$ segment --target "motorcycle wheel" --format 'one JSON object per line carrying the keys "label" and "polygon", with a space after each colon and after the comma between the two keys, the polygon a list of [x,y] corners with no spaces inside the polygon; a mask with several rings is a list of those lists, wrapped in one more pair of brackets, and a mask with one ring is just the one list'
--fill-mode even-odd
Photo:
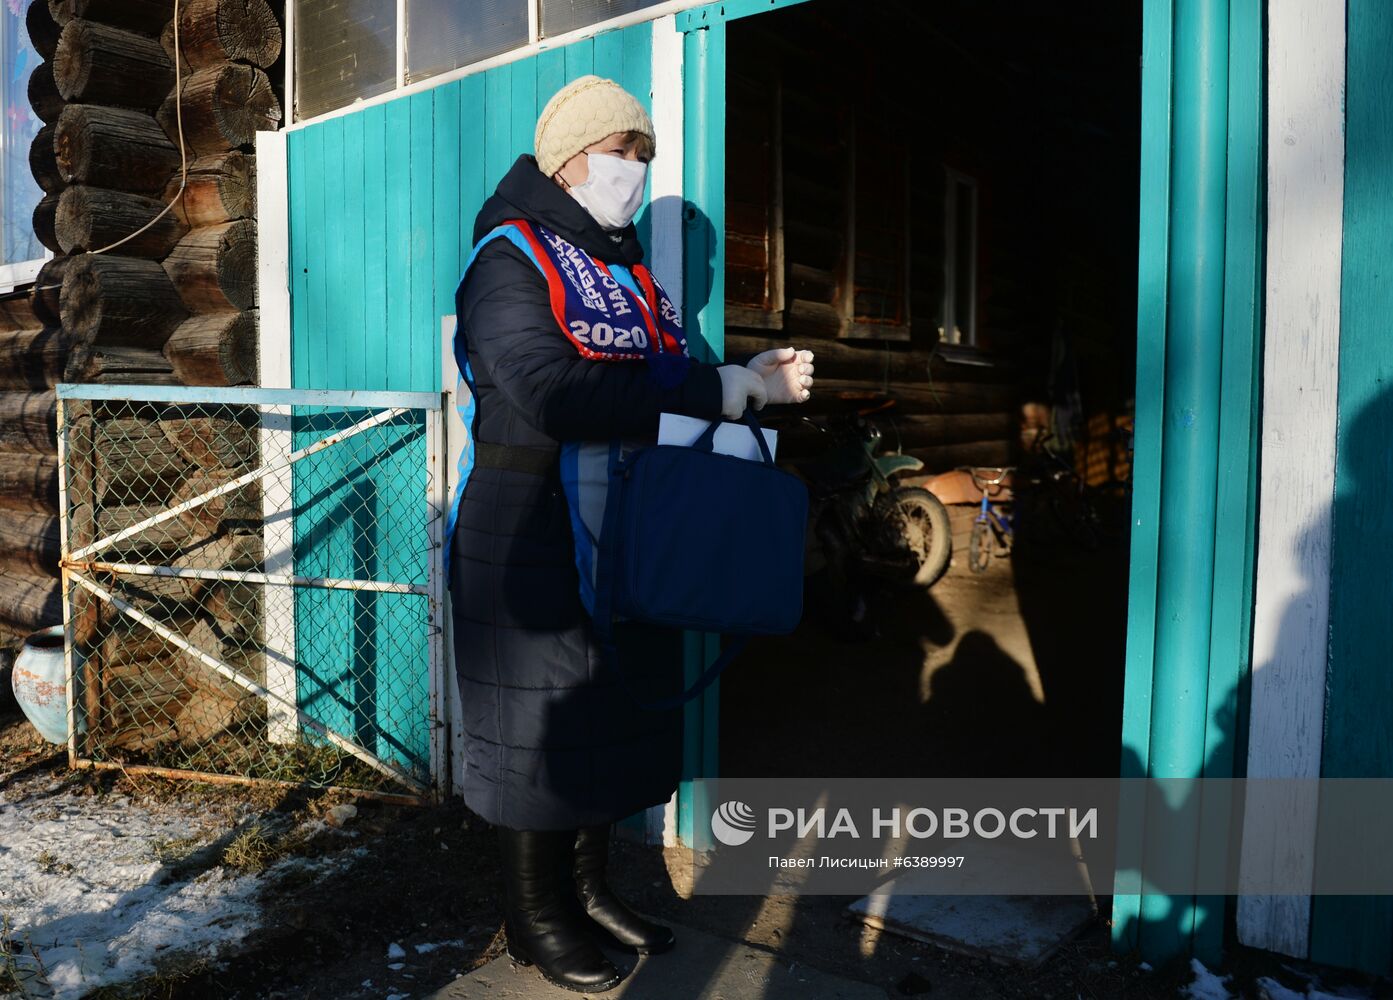
{"label": "motorcycle wheel", "polygon": [[992,548],[991,531],[987,522],[980,520],[974,523],[969,542],[969,555],[968,562],[969,568],[973,573],[980,574],[988,570],[992,557]]}
{"label": "motorcycle wheel", "polygon": [[941,501],[928,490],[918,487],[901,487],[876,499],[871,515],[874,521],[874,529],[870,534],[876,540],[877,554],[889,557],[906,565],[906,569],[900,582],[920,588],[930,587],[942,577],[950,562],[952,550],[951,530],[948,513]]}

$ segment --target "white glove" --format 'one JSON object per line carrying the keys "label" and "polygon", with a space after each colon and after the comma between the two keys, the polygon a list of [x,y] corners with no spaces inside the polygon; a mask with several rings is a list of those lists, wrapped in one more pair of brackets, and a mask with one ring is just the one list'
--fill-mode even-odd
{"label": "white glove", "polygon": [[766,385],[764,379],[747,368],[732,364],[719,366],[717,370],[721,380],[722,398],[722,416],[732,420],[737,420],[744,414],[748,400],[752,400],[756,410],[761,409],[767,401]]}
{"label": "white glove", "polygon": [[747,362],[746,368],[763,378],[768,403],[801,403],[810,398],[813,381],[813,352],[805,350],[799,351],[790,346],[761,352]]}

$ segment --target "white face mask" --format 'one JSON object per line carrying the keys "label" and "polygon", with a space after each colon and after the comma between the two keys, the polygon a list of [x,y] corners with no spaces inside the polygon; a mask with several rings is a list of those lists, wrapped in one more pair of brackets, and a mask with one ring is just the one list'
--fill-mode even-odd
{"label": "white face mask", "polygon": [[630,224],[642,201],[647,169],[647,163],[605,154],[587,154],[589,172],[586,182],[569,188],[571,194],[603,228],[614,230],[621,229]]}

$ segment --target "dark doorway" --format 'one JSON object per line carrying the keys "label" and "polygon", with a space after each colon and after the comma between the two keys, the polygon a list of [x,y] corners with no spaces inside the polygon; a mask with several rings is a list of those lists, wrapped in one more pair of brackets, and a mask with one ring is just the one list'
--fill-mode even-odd
{"label": "dark doorway", "polygon": [[[1126,617],[1129,433],[1134,385],[1140,112],[1141,3],[1092,2],[1057,5],[816,1],[732,23],[728,30],[726,269],[727,357],[790,342],[817,352],[818,398],[799,411],[823,423],[857,409],[882,432],[882,450],[899,449],[924,461],[923,472],[904,481],[945,490],[937,475],[964,466],[1060,464],[1079,478],[1110,529],[1098,545],[1075,544],[1058,525],[1020,526],[1015,551],[970,574],[965,554],[976,506],[951,506],[955,562],[933,589],[908,591],[864,580],[850,632],[811,599],[803,626],[792,636],[756,641],[721,682],[720,774],[732,776],[1116,775],[1119,754]],[[825,437],[805,426],[785,425],[780,460],[801,460],[824,446]]]}

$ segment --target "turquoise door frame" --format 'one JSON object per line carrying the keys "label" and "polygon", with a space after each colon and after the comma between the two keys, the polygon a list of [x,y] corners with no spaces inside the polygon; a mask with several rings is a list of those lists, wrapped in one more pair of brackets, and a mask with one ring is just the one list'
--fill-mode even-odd
{"label": "turquoise door frame", "polygon": [[[726,26],[729,21],[802,3],[807,0],[729,0],[677,14],[676,28],[683,33],[683,94],[684,158],[683,169],[684,269],[683,296],[688,338],[693,353],[702,360],[719,360],[724,354]],[[678,793],[677,834],[682,843],[703,850],[710,846],[710,810],[698,780],[719,776],[719,680],[684,709],[684,777]],[[718,635],[688,632],[685,642],[684,671],[690,685],[720,652]]]}
{"label": "turquoise door frame", "polygon": [[[1136,444],[1121,777],[1185,778],[1241,776],[1245,760],[1246,702],[1253,600],[1261,356],[1261,300],[1264,167],[1264,32],[1261,0],[1146,0],[1144,7]],[[1221,954],[1226,915],[1225,897],[1185,897],[1146,892],[1114,895],[1112,938],[1118,950],[1137,950],[1152,962],[1190,953],[1212,962]],[[1148,832],[1161,831],[1155,850],[1195,856],[1200,830],[1150,816]],[[1229,818],[1221,809],[1205,808],[1206,835],[1229,828]]]}

